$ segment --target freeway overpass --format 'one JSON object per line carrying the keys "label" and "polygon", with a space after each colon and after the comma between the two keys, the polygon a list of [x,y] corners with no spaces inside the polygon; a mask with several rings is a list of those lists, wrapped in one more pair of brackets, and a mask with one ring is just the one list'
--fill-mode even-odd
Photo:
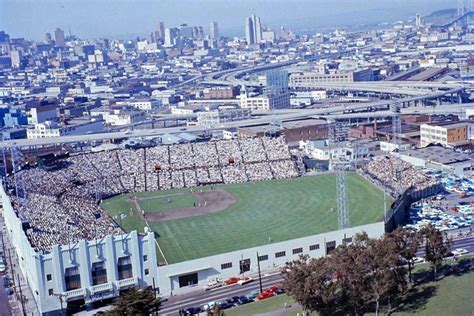
{"label": "freeway overpass", "polygon": [[[271,115],[267,115],[239,121],[227,122],[211,128],[200,126],[176,127],[150,129],[129,131],[124,132],[120,131],[107,133],[54,137],[49,138],[33,139],[7,140],[0,143],[0,148],[23,147],[32,147],[46,145],[50,145],[81,142],[87,142],[126,138],[159,136],[167,133],[196,132],[202,132],[214,130],[220,130],[229,128],[269,124],[275,121],[284,121],[301,119],[311,117],[325,117],[329,115],[341,115],[348,111],[379,110],[388,110],[395,101],[408,104],[422,99],[426,96],[415,96],[398,100],[385,100],[367,103],[356,103],[349,105],[339,105],[327,108],[296,110],[282,110],[281,113],[277,112]],[[455,93],[459,88],[443,92],[439,92],[430,96],[434,98],[444,95],[446,93]],[[367,112],[365,117],[374,117],[374,112]],[[351,113],[358,117],[363,117],[364,113]]]}

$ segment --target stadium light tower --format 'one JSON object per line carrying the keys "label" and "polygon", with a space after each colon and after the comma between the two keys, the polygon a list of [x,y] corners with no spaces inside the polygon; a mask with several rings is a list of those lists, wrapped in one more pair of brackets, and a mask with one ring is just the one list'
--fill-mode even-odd
{"label": "stadium light tower", "polygon": [[23,155],[18,147],[12,147],[10,150],[13,173],[13,177],[16,197],[22,204],[26,199],[27,195],[23,178],[23,172],[21,169],[25,162],[24,156]]}
{"label": "stadium light tower", "polygon": [[335,172],[336,176],[337,211],[338,221],[338,228],[342,229],[350,227],[349,214],[347,190],[347,183],[346,168],[350,165],[348,161],[342,160],[340,155],[335,156],[331,154],[331,149],[335,149],[339,147],[341,141],[344,140],[346,131],[342,123],[336,120],[332,122],[328,120],[329,138],[329,150],[331,166]]}
{"label": "stadium light tower", "polygon": [[395,103],[390,106],[391,107],[392,115],[392,142],[398,149],[398,151],[401,151],[401,124],[400,109],[400,105],[397,103]]}

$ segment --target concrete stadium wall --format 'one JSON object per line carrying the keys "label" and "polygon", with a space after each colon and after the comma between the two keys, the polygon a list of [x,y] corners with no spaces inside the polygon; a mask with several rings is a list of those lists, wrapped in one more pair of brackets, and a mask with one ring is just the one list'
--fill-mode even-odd
{"label": "concrete stadium wall", "polygon": [[391,206],[391,212],[386,220],[385,227],[386,232],[390,232],[394,230],[398,227],[403,225],[407,218],[407,214],[409,209],[412,204],[424,198],[437,194],[443,190],[443,186],[441,184],[437,184],[422,190],[417,190],[409,189],[399,196]]}
{"label": "concrete stadium wall", "polygon": [[[240,276],[240,260],[245,259],[250,259],[250,270],[245,274],[256,275],[258,270],[257,265],[257,251],[259,256],[267,255],[269,259],[260,261],[260,266],[262,271],[271,271],[284,266],[286,262],[297,259],[302,254],[306,254],[312,257],[320,257],[326,255],[326,245],[330,242],[335,242],[336,246],[342,244],[344,239],[353,237],[357,233],[366,232],[371,238],[377,238],[383,235],[385,230],[383,221],[375,223],[311,236],[231,252],[158,267],[159,289],[161,294],[166,295],[184,293],[192,289],[201,288],[209,282],[218,278],[223,279],[233,276]],[[192,285],[179,288],[179,276],[188,275],[186,274],[197,273],[199,283]],[[221,264],[233,264],[230,268],[222,269]],[[276,257],[275,253],[285,251],[285,255],[280,257]],[[293,249],[302,248],[302,252],[294,254]],[[310,250],[311,245],[319,245],[319,249]]]}

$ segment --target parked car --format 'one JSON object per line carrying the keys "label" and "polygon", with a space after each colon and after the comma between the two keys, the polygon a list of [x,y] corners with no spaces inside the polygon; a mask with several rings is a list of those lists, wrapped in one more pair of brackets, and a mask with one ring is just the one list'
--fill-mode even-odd
{"label": "parked car", "polygon": [[199,307],[189,307],[191,308],[183,309],[181,311],[181,315],[196,315],[204,311]]}
{"label": "parked car", "polygon": [[284,293],[285,291],[281,285],[275,285],[271,287],[268,290],[272,292],[277,295]]}
{"label": "parked car", "polygon": [[9,281],[9,279],[8,275],[4,275],[2,278],[4,287],[8,287]]}
{"label": "parked car", "polygon": [[241,279],[238,277],[231,277],[227,279],[223,282],[227,285],[235,284],[239,282]]}
{"label": "parked car", "polygon": [[260,293],[260,291],[259,290],[255,290],[250,292],[246,295],[247,299],[252,300],[254,300]]}
{"label": "parked car", "polygon": [[228,309],[234,306],[232,303],[225,301],[219,302],[219,307],[221,310]]}
{"label": "parked car", "polygon": [[462,255],[469,253],[470,252],[466,249],[462,248],[458,248],[452,251],[453,255],[457,256]]}
{"label": "parked car", "polygon": [[217,281],[213,281],[209,282],[206,286],[205,284],[204,289],[205,291],[209,291],[209,290],[221,287],[223,284]]}
{"label": "parked car", "polygon": [[262,294],[257,296],[256,299],[257,300],[262,300],[267,299],[274,296],[274,293],[273,292],[269,290],[265,290]]}
{"label": "parked car", "polygon": [[244,296],[240,296],[237,300],[235,304],[237,306],[243,305],[247,304],[251,302],[252,301],[247,298],[249,297]]}
{"label": "parked car", "polygon": [[248,276],[246,277],[245,277],[241,279],[237,282],[239,285],[243,285],[253,281],[253,278],[252,278]]}
{"label": "parked car", "polygon": [[0,263],[0,273],[4,273],[7,269],[6,265],[2,263]]}
{"label": "parked car", "polygon": [[417,264],[418,263],[423,263],[425,261],[424,258],[420,257],[414,257],[413,259],[413,263]]}

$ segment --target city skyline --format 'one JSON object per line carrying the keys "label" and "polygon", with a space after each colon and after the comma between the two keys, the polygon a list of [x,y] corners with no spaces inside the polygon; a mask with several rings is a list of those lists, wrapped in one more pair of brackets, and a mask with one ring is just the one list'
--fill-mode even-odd
{"label": "city skyline", "polygon": [[[276,29],[282,26],[297,32],[313,32],[319,29],[341,26],[348,27],[363,24],[367,25],[410,18],[418,12],[429,14],[437,9],[455,8],[452,0],[419,0],[414,3],[408,0],[384,1],[375,2],[367,0],[344,0],[336,2],[324,0],[308,1],[304,0],[276,1],[261,1],[251,2],[247,0],[237,2],[227,1],[216,2],[211,0],[196,2],[185,0],[178,5],[172,1],[152,1],[148,0],[131,2],[127,0],[117,1],[111,6],[111,0],[85,1],[78,3],[68,0],[59,1],[45,0],[39,2],[0,0],[0,29],[4,29],[13,37],[21,37],[42,40],[47,32],[52,33],[58,27],[69,33],[85,38],[111,37],[124,39],[139,36],[146,36],[155,29],[158,21],[163,21],[167,28],[186,23],[190,25],[202,25],[208,34],[211,21],[216,21],[219,25],[219,33],[223,36],[245,36],[244,27],[245,17],[255,13],[266,23],[261,25]],[[292,7],[292,15],[287,12],[287,7]],[[46,14],[49,19],[43,19]],[[201,12],[197,16],[194,12]]]}

